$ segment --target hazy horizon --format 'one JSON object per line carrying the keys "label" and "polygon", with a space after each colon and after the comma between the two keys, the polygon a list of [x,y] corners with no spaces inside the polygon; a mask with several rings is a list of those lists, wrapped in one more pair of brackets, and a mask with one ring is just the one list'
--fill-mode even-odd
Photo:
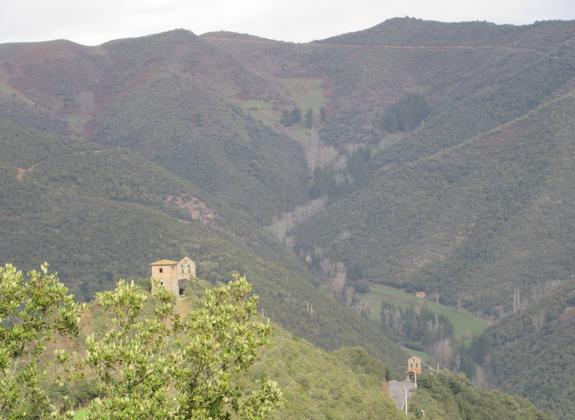
{"label": "hazy horizon", "polygon": [[155,32],[124,36],[120,37],[107,39],[102,42],[95,44],[84,43],[73,40],[75,39],[61,38],[56,38],[27,41],[10,41],[4,42],[0,41],[0,44],[25,43],[38,43],[56,41],[68,41],[80,45],[90,47],[95,47],[114,40],[136,38],[151,36],[167,32],[179,30],[184,30],[189,31],[198,36],[200,36],[211,33],[226,32],[257,37],[281,42],[306,43],[322,40],[348,33],[356,32],[368,29],[390,20],[408,18],[424,21],[446,23],[464,23],[483,22],[500,26],[510,25],[518,27],[532,25],[538,22],[553,21],[568,22],[575,21],[575,19],[555,19],[516,24],[510,23],[497,23],[489,21],[479,20],[449,21],[426,19],[410,16],[398,17],[388,18],[368,27],[358,28],[345,32],[329,34],[322,38],[318,38],[307,41],[292,41],[267,37],[261,35],[256,33],[232,31],[224,28],[217,30],[208,31],[199,33],[190,28],[183,28],[175,27]]}
{"label": "hazy horizon", "polygon": [[124,1],[120,4],[109,0],[75,2],[71,0],[56,0],[48,3],[38,0],[26,0],[18,3],[12,2],[0,4],[0,43],[48,41],[62,39],[85,45],[98,45],[114,39],[144,36],[180,28],[189,30],[199,35],[209,32],[226,31],[241,33],[287,42],[307,42],[365,29],[395,17],[406,17],[445,22],[460,22],[485,21],[497,24],[527,25],[542,20],[560,20],[567,21],[575,19],[575,7],[567,0],[481,0],[471,5],[453,0],[439,0],[431,4],[423,0],[409,0],[400,4],[384,1],[375,4],[368,0],[357,0],[353,2],[346,0],[320,0],[311,4],[299,1],[287,3],[276,0],[249,0],[239,3],[228,0],[170,0]]}

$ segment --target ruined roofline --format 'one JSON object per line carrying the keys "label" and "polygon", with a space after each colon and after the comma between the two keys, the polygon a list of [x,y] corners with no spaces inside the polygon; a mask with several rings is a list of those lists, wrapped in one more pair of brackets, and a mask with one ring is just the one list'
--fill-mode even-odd
{"label": "ruined roofline", "polygon": [[150,263],[149,266],[170,265],[174,265],[178,264],[178,261],[169,260],[167,259],[162,259],[164,260],[160,260]]}

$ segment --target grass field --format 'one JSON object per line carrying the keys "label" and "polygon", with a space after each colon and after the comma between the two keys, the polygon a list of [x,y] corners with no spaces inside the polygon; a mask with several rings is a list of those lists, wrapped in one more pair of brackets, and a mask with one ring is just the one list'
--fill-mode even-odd
{"label": "grass field", "polygon": [[284,91],[290,95],[295,105],[302,109],[303,116],[308,109],[312,109],[316,115],[325,102],[325,98],[323,92],[323,81],[319,79],[301,78],[296,79],[282,79],[279,81]]}
{"label": "grass field", "polygon": [[429,363],[433,360],[433,356],[428,353],[421,351],[416,350],[409,348],[406,347],[405,349],[407,353],[411,356],[416,356],[422,359],[424,362]]}
{"label": "grass field", "polygon": [[379,322],[382,300],[391,303],[402,306],[413,305],[423,308],[424,307],[433,311],[439,314],[445,315],[453,324],[456,338],[467,343],[475,336],[484,331],[491,323],[487,320],[479,317],[465,310],[459,310],[455,308],[436,303],[430,300],[417,298],[414,294],[405,292],[399,289],[394,288],[378,284],[370,284],[370,292],[361,295],[365,300],[369,306],[372,320]]}
{"label": "grass field", "polygon": [[17,90],[12,88],[7,84],[0,80],[0,94],[7,96],[5,97],[10,97],[15,100],[19,100],[31,104],[34,102]]}
{"label": "grass field", "polygon": [[[325,102],[325,98],[323,92],[323,81],[316,79],[303,78],[299,79],[280,79],[276,81],[289,103],[290,101],[294,105],[277,103],[273,101],[267,101],[256,99],[236,99],[234,103],[250,114],[254,118],[270,126],[274,126],[278,124],[283,110],[296,106],[301,109],[303,118],[308,109],[313,110],[314,114],[317,116]],[[290,131],[298,129],[307,136],[308,131],[301,127],[297,126],[292,128]]]}
{"label": "grass field", "polygon": [[318,79],[304,78],[296,78],[292,79],[277,79],[278,86],[288,101],[287,103],[281,103],[256,99],[237,99],[233,102],[248,113],[254,118],[269,126],[278,128],[290,137],[301,142],[308,142],[310,135],[310,130],[303,125],[303,121],[290,127],[282,127],[279,123],[283,110],[289,110],[294,106],[299,108],[302,113],[302,119],[305,120],[305,116],[308,110],[313,110],[316,119],[319,116],[320,110],[325,103],[323,81]]}
{"label": "grass field", "polygon": [[82,420],[87,418],[88,414],[88,413],[87,409],[81,409],[75,413],[73,419],[76,420]]}
{"label": "grass field", "polygon": [[247,100],[239,100],[236,102],[242,109],[250,114],[254,118],[270,126],[275,126],[278,122],[281,115],[281,111],[279,111],[277,105],[271,102],[267,101],[252,99]]}

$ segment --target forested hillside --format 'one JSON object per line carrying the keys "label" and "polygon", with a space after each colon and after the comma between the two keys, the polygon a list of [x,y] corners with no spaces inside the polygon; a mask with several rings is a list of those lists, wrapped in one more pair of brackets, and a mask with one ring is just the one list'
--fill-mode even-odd
{"label": "forested hillside", "polygon": [[[148,275],[148,263],[162,256],[193,255],[199,265],[202,276],[215,282],[228,278],[235,272],[249,273],[263,299],[263,306],[269,316],[301,335],[331,349],[347,344],[362,345],[385,359],[398,361],[403,359],[402,352],[390,341],[378,333],[378,329],[315,288],[310,275],[303,270],[296,259],[261,233],[250,231],[234,213],[224,220],[225,206],[211,217],[212,209],[197,218],[191,209],[166,202],[166,197],[182,197],[183,203],[195,203],[195,189],[166,170],[148,161],[121,151],[70,150],[61,145],[57,137],[50,137],[36,131],[11,128],[2,131],[11,139],[44,141],[43,147],[61,147],[52,159],[47,159],[33,169],[33,180],[26,174],[20,182],[15,176],[14,166],[5,168],[2,174],[2,193],[0,200],[4,221],[1,225],[1,253],[6,260],[23,265],[49,261],[78,295],[87,298],[96,291],[109,288],[117,276],[139,277]],[[226,231],[235,220],[233,231]],[[313,304],[313,315],[306,309]]]}
{"label": "forested hillside", "polygon": [[573,252],[571,214],[573,196],[571,188],[573,145],[575,106],[574,96],[566,94],[516,120],[409,165],[395,169],[380,169],[368,186],[330,207],[299,228],[298,235],[300,245],[307,250],[323,249],[322,255],[366,268],[363,272],[365,278],[412,289],[421,289],[439,294],[444,302],[461,305],[493,316],[512,309],[513,288],[520,288],[525,304],[549,283],[567,279],[573,274],[572,257]]}
{"label": "forested hillside", "polygon": [[120,279],[113,289],[97,293],[94,300],[86,304],[78,303],[46,265],[24,274],[11,264],[0,267],[0,312],[5,319],[0,340],[0,352],[3,369],[0,373],[0,413],[2,417],[43,418],[50,417],[83,418],[196,418],[200,412],[215,418],[319,418],[398,419],[427,417],[436,418],[511,418],[536,419],[551,418],[539,412],[528,402],[499,392],[480,390],[461,377],[450,373],[427,370],[419,378],[420,385],[405,416],[391,397],[390,366],[358,347],[346,347],[328,352],[290,333],[258,313],[258,297],[245,277],[237,275],[230,282],[213,285],[199,278],[188,278],[186,291],[177,298],[161,287],[150,293],[150,281],[130,282]]}
{"label": "forested hillside", "polygon": [[564,285],[560,286],[549,296],[539,301],[528,309],[509,316],[477,338],[471,348],[472,355],[480,367],[477,374],[486,376],[505,391],[525,396],[541,407],[556,413],[559,417],[567,419],[572,417],[575,408],[571,393],[575,386],[573,361],[575,357],[575,286],[572,280]]}
{"label": "forested hillside", "polygon": [[[390,368],[361,348],[344,348],[330,352],[324,350],[274,324],[269,343],[262,347],[254,364],[235,379],[244,391],[253,388],[261,378],[269,378],[276,382],[283,396],[283,404],[269,418],[287,419],[296,417],[301,418],[351,418],[374,419],[379,418],[400,419],[405,417],[396,408],[392,400],[382,389]],[[72,342],[74,347],[81,350],[85,347],[84,341],[92,333],[98,337],[104,334],[110,326],[112,314],[99,305],[91,301],[81,320],[79,337]],[[212,286],[201,280],[194,282],[194,289],[188,290],[183,298],[178,300],[175,306],[177,313],[184,318],[202,305],[205,294]],[[81,386],[69,389],[72,398],[80,407],[86,405],[95,391],[91,380],[80,382]],[[143,314],[149,316],[151,309],[159,306],[159,301],[145,292],[147,299]]]}
{"label": "forested hillside", "polygon": [[555,416],[538,410],[527,400],[510,396],[497,391],[481,389],[473,386],[465,377],[453,374],[446,371],[441,371],[421,378],[416,395],[412,402],[411,410],[416,418],[426,418],[451,420],[464,419],[511,419],[522,420],[526,419],[541,420],[551,420]]}
{"label": "forested hillside", "polygon": [[[184,29],[88,47],[65,41],[0,45],[0,263],[12,262],[26,269],[47,260],[79,297],[87,301],[99,290],[109,289],[117,277],[146,278],[150,261],[187,255],[198,262],[199,275],[213,283],[229,279],[235,271],[247,275],[262,298],[263,311],[289,331],[327,349],[360,345],[401,375],[406,354],[399,344],[421,346],[422,339],[368,305],[369,285],[427,292],[427,298],[482,316],[481,328],[493,322],[492,332],[554,298],[557,288],[568,283],[575,273],[573,235],[575,99],[575,22],[543,22],[518,27],[475,22],[450,24],[405,18],[388,20],[370,29],[300,45],[222,31],[198,36]],[[521,394],[564,416],[570,406],[565,397],[552,401],[534,391],[509,385],[486,363],[484,380]],[[531,338],[564,347],[559,328],[551,322]],[[530,364],[545,383],[554,381],[551,359],[541,357]],[[435,315],[410,313],[413,319],[431,320]],[[409,313],[392,303],[388,313]]]}

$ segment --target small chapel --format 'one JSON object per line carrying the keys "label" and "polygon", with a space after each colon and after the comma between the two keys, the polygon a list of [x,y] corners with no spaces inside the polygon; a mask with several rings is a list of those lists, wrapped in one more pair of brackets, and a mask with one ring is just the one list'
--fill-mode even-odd
{"label": "small chapel", "polygon": [[416,356],[413,356],[408,359],[408,366],[406,374],[409,378],[413,378],[416,375],[421,375],[422,371],[422,362],[420,358]]}

